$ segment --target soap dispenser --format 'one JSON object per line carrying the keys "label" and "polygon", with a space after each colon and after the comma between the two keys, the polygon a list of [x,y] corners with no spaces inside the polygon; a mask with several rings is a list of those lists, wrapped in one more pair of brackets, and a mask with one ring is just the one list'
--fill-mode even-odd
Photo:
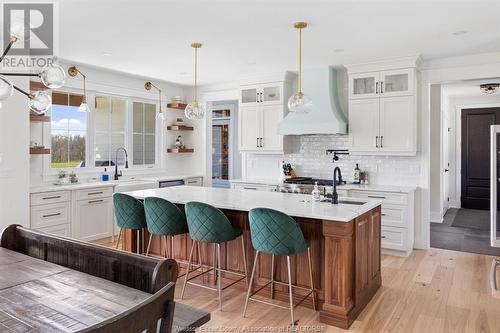
{"label": "soap dispenser", "polygon": [[321,195],[320,191],[318,187],[318,183],[316,181],[312,192],[312,196],[314,201],[320,201],[321,197]]}
{"label": "soap dispenser", "polygon": [[109,181],[109,173],[107,172],[107,168],[105,168],[103,173],[102,174],[102,181],[107,182],[105,181]]}

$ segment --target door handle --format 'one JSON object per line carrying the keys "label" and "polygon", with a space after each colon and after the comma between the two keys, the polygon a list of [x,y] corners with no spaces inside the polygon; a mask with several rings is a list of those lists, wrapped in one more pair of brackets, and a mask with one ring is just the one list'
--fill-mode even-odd
{"label": "door handle", "polygon": [[260,138],[260,146],[262,149],[263,145],[263,138]]}
{"label": "door handle", "polygon": [[494,259],[492,262],[492,264],[490,272],[490,284],[492,292],[496,292],[498,291],[497,287],[496,276],[496,269],[500,264],[500,259]]}
{"label": "door handle", "polygon": [[378,136],[376,136],[376,148],[379,148],[378,143]]}
{"label": "door handle", "polygon": [[256,140],[256,146],[258,149],[259,145],[259,138],[256,138],[257,142]]}
{"label": "door handle", "polygon": [[376,82],[376,89],[375,93],[378,94],[378,88],[379,82]]}
{"label": "door handle", "polygon": [[380,148],[383,148],[383,136],[380,136]]}
{"label": "door handle", "polygon": [[380,84],[380,93],[383,93],[383,81],[381,81]]}
{"label": "door handle", "polygon": [[260,96],[260,101],[262,104],[263,100],[263,94],[261,91]]}
{"label": "door handle", "polygon": [[444,172],[449,172],[449,169],[445,169]]}

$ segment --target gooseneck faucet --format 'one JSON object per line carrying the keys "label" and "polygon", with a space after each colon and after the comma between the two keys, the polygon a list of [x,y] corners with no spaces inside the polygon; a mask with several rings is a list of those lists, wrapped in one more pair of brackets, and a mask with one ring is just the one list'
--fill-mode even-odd
{"label": "gooseneck faucet", "polygon": [[125,168],[128,168],[128,155],[127,150],[123,147],[119,147],[121,148],[116,149],[115,154],[115,167],[114,180],[118,180],[121,175],[122,177],[122,172],[120,171],[119,173],[118,168],[118,153],[121,149],[124,152],[125,156]]}
{"label": "gooseneck faucet", "polygon": [[332,200],[332,204],[338,204],[338,200],[337,185],[337,171],[338,173],[338,182],[341,183],[342,181],[341,170],[339,167],[335,167],[333,175],[333,187]]}

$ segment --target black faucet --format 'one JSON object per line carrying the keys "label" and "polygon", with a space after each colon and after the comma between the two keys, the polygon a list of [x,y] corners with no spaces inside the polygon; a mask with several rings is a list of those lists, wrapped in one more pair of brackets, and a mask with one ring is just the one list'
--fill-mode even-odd
{"label": "black faucet", "polygon": [[336,187],[337,185],[337,178],[336,176],[338,171],[338,183],[342,183],[341,169],[339,167],[335,167],[333,175],[333,187],[332,200],[332,204],[338,204],[338,195]]}
{"label": "black faucet", "polygon": [[118,157],[118,153],[121,149],[125,154],[125,168],[128,168],[128,154],[126,149],[122,147],[119,148],[115,150],[115,167],[114,180],[118,180],[122,175],[122,171],[118,172],[118,160],[117,155]]}

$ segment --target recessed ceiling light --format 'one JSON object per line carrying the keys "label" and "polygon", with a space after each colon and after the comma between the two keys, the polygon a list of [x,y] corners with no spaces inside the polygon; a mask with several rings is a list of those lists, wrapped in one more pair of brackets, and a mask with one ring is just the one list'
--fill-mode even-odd
{"label": "recessed ceiling light", "polygon": [[189,73],[187,72],[181,72],[178,74],[182,75],[186,75]]}
{"label": "recessed ceiling light", "polygon": [[335,49],[334,52],[339,53],[346,51],[345,50],[341,48],[337,49]]}
{"label": "recessed ceiling light", "polygon": [[246,64],[251,65],[256,65],[257,63],[253,61],[254,62],[249,62]]}
{"label": "recessed ceiling light", "polygon": [[103,51],[102,56],[111,57],[112,55],[112,53],[108,52],[104,52]]}
{"label": "recessed ceiling light", "polygon": [[453,32],[453,35],[456,36],[467,34],[467,31],[463,30],[461,30],[459,31]]}

